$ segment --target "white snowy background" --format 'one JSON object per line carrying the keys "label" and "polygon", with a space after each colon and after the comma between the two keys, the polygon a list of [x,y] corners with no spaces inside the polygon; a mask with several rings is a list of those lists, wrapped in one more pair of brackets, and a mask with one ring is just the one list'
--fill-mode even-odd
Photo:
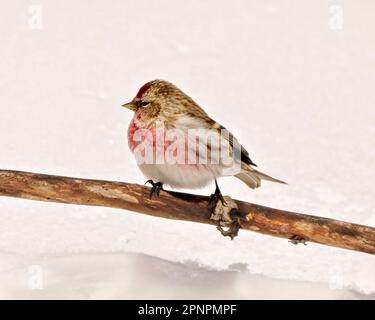
{"label": "white snowy background", "polygon": [[[194,98],[214,118],[236,134],[261,170],[288,182],[288,186],[266,183],[254,192],[237,180],[227,178],[219,180],[223,193],[236,198],[268,206],[318,215],[374,226],[375,118],[375,1],[312,0],[304,1],[131,0],[29,1],[1,1],[0,38],[0,168],[62,175],[143,183],[145,179],[138,170],[126,144],[126,128],[133,114],[119,106],[132,98],[143,83],[158,77],[173,82]],[[283,240],[244,231],[233,241],[223,237],[211,226],[153,218],[121,210],[42,203],[0,197],[0,298],[241,298],[348,298],[352,299],[375,298],[375,258],[369,255],[312,244],[295,246]],[[212,187],[197,192],[209,195]]]}

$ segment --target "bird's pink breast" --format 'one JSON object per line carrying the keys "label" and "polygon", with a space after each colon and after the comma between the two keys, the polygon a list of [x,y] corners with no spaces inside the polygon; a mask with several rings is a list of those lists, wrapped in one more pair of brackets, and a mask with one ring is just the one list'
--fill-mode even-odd
{"label": "bird's pink breast", "polygon": [[143,141],[144,141],[145,136],[140,139],[142,141],[138,141],[138,139],[135,139],[135,135],[138,130],[147,130],[147,131],[152,137],[152,146],[155,147],[156,143],[156,129],[155,127],[147,128],[142,128],[139,124],[141,120],[141,115],[140,113],[136,113],[133,118],[129,126],[128,131],[128,142],[129,146],[132,151]]}
{"label": "bird's pink breast", "polygon": [[138,143],[134,141],[134,135],[137,130],[140,129],[138,125],[136,123],[134,118],[133,118],[128,128],[128,143],[129,147],[133,152],[134,148],[138,145]]}
{"label": "bird's pink breast", "polygon": [[[147,129],[143,128],[139,125],[140,115],[135,114],[135,115],[130,124],[128,130],[128,145],[132,152],[136,149],[138,145],[145,141],[145,139],[150,139],[146,145],[150,146],[155,159],[156,155],[163,155],[163,159],[167,152],[171,152],[171,149],[167,149],[173,144],[174,144],[172,151],[173,156],[177,156],[178,150],[184,150],[184,163],[187,164],[188,160],[188,154],[191,150],[189,148],[187,141],[188,139],[186,134],[185,138],[178,142],[177,144],[175,140],[166,139],[166,131],[157,133],[156,127],[152,127]],[[135,137],[138,130],[142,130],[143,133],[139,134]],[[147,130],[147,138],[145,134],[144,136],[144,130]]]}

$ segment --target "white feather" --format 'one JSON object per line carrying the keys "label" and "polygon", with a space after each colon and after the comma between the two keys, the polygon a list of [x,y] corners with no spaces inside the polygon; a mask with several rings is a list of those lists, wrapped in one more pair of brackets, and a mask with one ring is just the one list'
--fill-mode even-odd
{"label": "white feather", "polygon": [[161,182],[168,185],[173,188],[190,188],[188,189],[202,188],[206,186],[210,183],[217,177],[217,173],[209,167],[204,165],[199,165],[195,166],[191,165],[167,164],[143,164],[138,166],[143,174],[148,178],[156,182]]}

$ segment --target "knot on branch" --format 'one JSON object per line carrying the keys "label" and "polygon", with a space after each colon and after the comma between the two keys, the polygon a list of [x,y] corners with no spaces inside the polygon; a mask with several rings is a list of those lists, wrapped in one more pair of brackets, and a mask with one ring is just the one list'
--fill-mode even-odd
{"label": "knot on branch", "polygon": [[289,239],[290,240],[288,241],[295,245],[301,244],[306,245],[307,245],[306,243],[306,239],[298,235],[295,235],[293,236]]}
{"label": "knot on branch", "polygon": [[216,205],[213,210],[210,219],[216,221],[218,224],[217,228],[223,236],[228,236],[233,240],[238,234],[238,232],[241,227],[237,218],[234,218],[233,214],[238,210],[238,206],[232,198],[228,196],[224,196],[224,202],[220,201],[217,201]]}

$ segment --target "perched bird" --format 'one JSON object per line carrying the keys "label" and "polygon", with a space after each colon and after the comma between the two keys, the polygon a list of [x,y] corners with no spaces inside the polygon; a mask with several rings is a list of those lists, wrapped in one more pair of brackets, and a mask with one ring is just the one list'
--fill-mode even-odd
{"label": "perched bird", "polygon": [[[157,196],[165,183],[173,188],[184,188],[193,189],[203,187],[215,181],[216,189],[210,200],[215,202],[219,200],[224,201],[217,183],[217,178],[224,176],[233,176],[241,180],[250,188],[258,188],[261,184],[261,179],[280,183],[284,183],[283,181],[273,178],[255,169],[256,166],[250,158],[248,153],[238,142],[235,137],[222,126],[208,116],[206,112],[188,96],[173,84],[162,80],[155,80],[147,83],[141,87],[133,100],[123,106],[135,112],[128,129],[128,143],[131,150],[138,158],[148,152],[151,157],[151,161],[137,161],[140,169],[147,178],[152,187],[150,197],[156,192]],[[163,160],[169,155],[173,161],[155,161],[155,157],[158,152],[164,156]],[[232,163],[229,164],[216,156],[224,154],[232,158]],[[142,144],[141,136],[147,136],[150,141],[142,146],[141,151],[136,149]],[[157,135],[158,125],[162,125],[164,130],[162,134]],[[168,135],[178,139],[171,139],[167,140]],[[174,133],[169,135],[168,130]],[[211,139],[207,140],[208,135]],[[148,148],[152,150],[143,150]]]}

